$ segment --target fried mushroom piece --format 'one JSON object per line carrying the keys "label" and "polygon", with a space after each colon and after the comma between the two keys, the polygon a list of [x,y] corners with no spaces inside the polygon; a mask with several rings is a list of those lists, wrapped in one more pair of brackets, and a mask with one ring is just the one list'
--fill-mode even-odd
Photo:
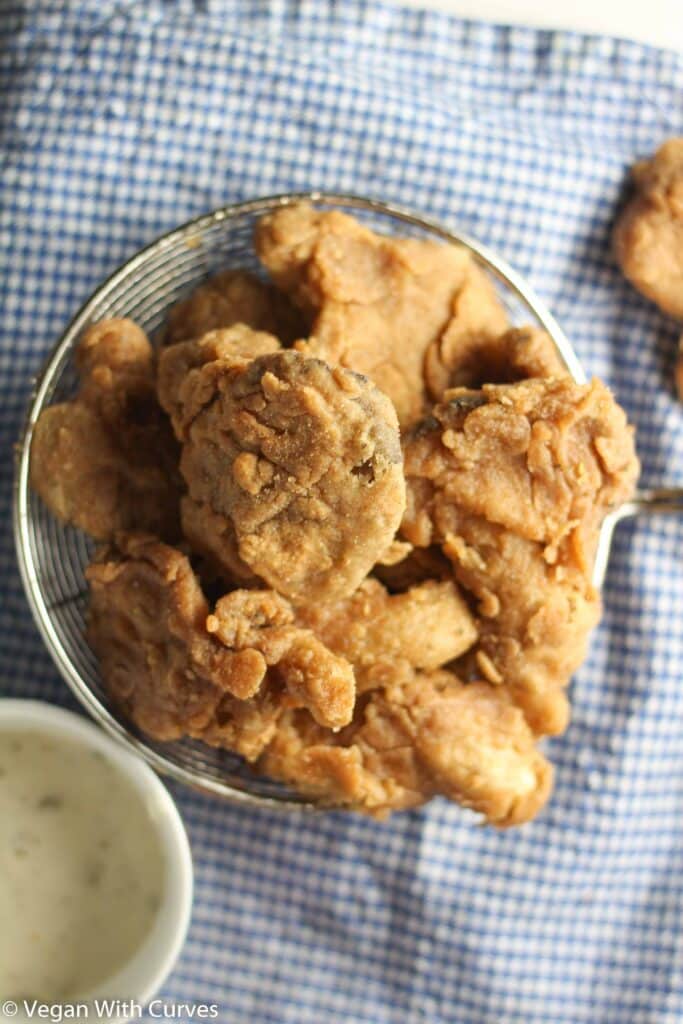
{"label": "fried mushroom piece", "polygon": [[426,400],[424,373],[426,352],[444,338],[429,381],[431,387],[439,367],[445,366],[441,391],[448,385],[453,350],[504,330],[508,321],[491,285],[463,248],[425,240],[388,238],[374,233],[349,216],[338,211],[321,212],[304,203],[287,206],[259,220],[255,236],[256,252],[278,286],[291,296],[311,321],[310,336],[303,350],[309,354],[367,375],[393,401],[402,428],[421,417]]}
{"label": "fried mushroom piece", "polygon": [[[171,345],[160,353],[157,386],[160,403],[169,415],[178,439],[185,439],[189,425],[197,411],[202,408],[202,386],[196,387],[196,398],[192,391],[200,380],[209,382],[207,387],[212,388],[213,384],[208,374],[201,378],[198,372],[209,363],[245,367],[256,357],[278,351],[281,343],[273,335],[257,331],[241,323],[225,329],[216,329],[197,339]],[[263,584],[239,556],[234,528],[230,520],[214,513],[208,505],[198,504],[185,495],[180,502],[182,530],[193,551],[204,559],[214,576],[221,577],[236,585],[251,586]]]}
{"label": "fried mushroom piece", "polygon": [[267,586],[263,580],[255,574],[239,555],[237,537],[231,520],[223,515],[214,512],[209,505],[197,502],[185,494],[180,504],[182,530],[185,538],[193,552],[203,560],[205,567],[214,579],[224,581],[227,585],[247,588]]}
{"label": "fried mushroom piece", "polygon": [[199,525],[208,513],[225,523],[213,548],[215,558],[225,553],[225,573],[235,572],[235,554],[256,575],[296,603],[339,599],[353,592],[393,539],[405,506],[405,487],[397,421],[390,401],[364,377],[285,350],[256,359],[245,368],[214,361],[197,370],[182,397],[186,429],[180,467],[189,489],[182,519]]}
{"label": "fried mushroom piece", "polygon": [[[453,345],[448,354],[448,360],[439,364],[440,369],[435,373],[432,360],[435,349],[427,353],[425,372],[432,396],[437,400],[442,397],[446,389],[458,386],[479,387],[486,383],[508,383],[536,377],[566,377],[568,372],[550,336],[542,329],[531,326],[509,328],[501,334],[495,335],[486,331],[479,335],[471,334],[466,343]],[[447,344],[444,336],[442,348]]]}
{"label": "fried mushroom piece", "polygon": [[508,379],[510,361],[501,344],[501,336],[508,326],[508,319],[491,281],[470,258],[466,273],[452,299],[449,319],[443,331],[433,338],[425,352],[424,375],[429,396],[433,400],[439,400],[447,388],[457,384],[472,385],[488,380]]}
{"label": "fried mushroom piece", "polygon": [[334,655],[323,642],[308,629],[296,625],[291,605],[272,591],[247,591],[241,590],[218,599],[213,614],[206,619],[206,630],[226,646],[240,650],[252,646],[262,654],[268,666],[272,666],[284,683],[290,705],[307,708],[320,725],[335,729],[348,724],[352,716],[355,699],[355,677],[348,660]]}
{"label": "fried mushroom piece", "polygon": [[253,757],[258,754],[258,721],[265,717],[261,748],[267,742],[283,709],[305,707],[319,724],[335,730],[351,719],[355,698],[354,673],[347,661],[330,653],[312,633],[295,625],[291,605],[272,591],[236,591],[220,599],[212,614],[186,556],[146,534],[117,535],[117,546],[102,551],[85,572],[90,588],[88,639],[99,660],[105,684],[111,696],[143,731],[159,741],[189,736]]}
{"label": "fried mushroom piece", "polygon": [[552,768],[537,748],[522,714],[504,691],[484,683],[464,684],[448,672],[417,674],[384,690],[374,691],[358,709],[353,723],[335,736],[317,727],[308,714],[297,712],[285,714],[257,765],[262,772],[291,784],[304,793],[327,804],[381,816],[393,811],[418,806],[439,793],[484,815],[490,823],[502,827],[519,824],[532,818],[546,802],[552,786]]}
{"label": "fried mushroom piece", "polygon": [[601,603],[589,580],[598,532],[604,514],[630,495],[639,469],[625,415],[604,386],[597,382],[582,386],[566,380],[532,380],[512,385],[487,385],[479,392],[456,390],[405,440],[404,451],[409,500],[401,532],[417,548],[438,544],[452,564],[457,581],[478,599],[479,640],[466,659],[472,673],[509,689],[536,733],[559,733],[567,726],[568,704],[563,689],[584,656],[588,632],[598,621]]}
{"label": "fried mushroom piece", "polygon": [[[184,440],[187,435],[187,428],[204,403],[201,387],[197,388],[197,383],[208,378],[207,385],[210,390],[213,386],[210,376],[199,373],[207,364],[218,363],[224,366],[246,367],[253,359],[280,350],[280,344],[277,338],[269,333],[257,331],[240,322],[228,328],[213,330],[196,339],[171,345],[162,351],[159,358],[157,389],[159,401],[169,416],[178,440]],[[196,397],[191,394],[196,389]]]}
{"label": "fried mushroom piece", "polygon": [[650,159],[636,163],[632,170],[635,193],[624,208],[616,223],[613,238],[616,257],[622,271],[635,288],[658,305],[664,312],[678,318],[683,318],[683,138],[674,138],[665,142]]}
{"label": "fried mushroom piece", "polygon": [[179,450],[170,426],[156,400],[154,354],[145,334],[132,320],[114,319],[97,323],[86,331],[76,351],[76,363],[80,376],[80,388],[74,399],[45,408],[34,427],[30,466],[32,486],[57,517],[80,528],[98,540],[109,540],[118,529],[148,529],[171,541],[179,537],[179,499],[182,483],[178,469]]}
{"label": "fried mushroom piece", "polygon": [[367,578],[349,598],[340,602],[307,606],[298,612],[297,621],[313,630],[330,650],[344,657],[353,665],[359,693],[382,685],[394,675],[401,663],[413,669],[434,670],[460,656],[472,646],[478,636],[473,617],[454,582],[430,580],[413,587],[402,594],[390,595],[378,580]]}
{"label": "fried mushroom piece", "polygon": [[559,564],[548,565],[540,545],[481,518],[458,515],[452,517],[442,550],[450,557],[455,577],[478,601],[478,641],[457,664],[457,671],[465,678],[484,679],[509,691],[516,704],[521,707],[533,731],[540,735],[561,734],[569,722],[570,708],[565,689],[572,675],[585,660],[590,631],[598,624],[601,612],[600,596],[583,571],[570,556],[564,555]]}
{"label": "fried mushroom piece", "polygon": [[189,296],[172,307],[168,315],[164,340],[167,345],[198,338],[209,332],[241,323],[256,331],[274,334],[285,344],[289,344],[305,332],[300,314],[277,288],[245,270],[229,269],[218,273],[196,288]]}

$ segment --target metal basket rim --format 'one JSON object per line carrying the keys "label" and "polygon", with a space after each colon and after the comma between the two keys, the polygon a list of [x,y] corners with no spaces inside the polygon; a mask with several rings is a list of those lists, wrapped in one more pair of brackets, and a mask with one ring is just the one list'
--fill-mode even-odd
{"label": "metal basket rim", "polygon": [[582,384],[586,377],[574,350],[554,317],[522,276],[487,247],[459,231],[446,228],[403,207],[351,193],[309,191],[282,193],[229,204],[189,220],[154,239],[113,271],[83,303],[53,346],[34,382],[15,453],[13,500],[13,528],[16,553],[23,586],[35,623],[58,671],[72,692],[93,718],[112,737],[142,758],[159,773],[193,787],[222,797],[232,803],[281,810],[319,811],[319,806],[295,795],[281,798],[252,793],[204,775],[201,771],[180,766],[149,747],[125,728],[98,699],[76,669],[54,629],[33,562],[28,531],[28,507],[30,452],[33,428],[55,379],[60,374],[76,340],[98,306],[136,267],[143,266],[150,255],[170,247],[185,236],[192,236],[217,224],[245,214],[257,215],[302,201],[344,208],[365,210],[393,217],[470,250],[475,259],[519,298],[550,336],[560,356],[574,380]]}

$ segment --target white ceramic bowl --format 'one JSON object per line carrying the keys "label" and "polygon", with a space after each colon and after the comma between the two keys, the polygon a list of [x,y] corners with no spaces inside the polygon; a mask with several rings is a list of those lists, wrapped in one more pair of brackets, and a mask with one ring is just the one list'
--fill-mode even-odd
{"label": "white ceramic bowl", "polygon": [[[191,916],[193,889],[192,861],[188,838],[178,810],[163,783],[144,762],[83,717],[41,701],[16,699],[0,699],[0,729],[14,728],[39,731],[101,752],[137,792],[149,810],[165,862],[165,881],[160,907],[149,933],[127,963],[93,990],[80,993],[68,1001],[91,1004],[87,1020],[98,1020],[94,1007],[94,999],[131,1000],[144,1006],[154,997],[173,967],[184,943]],[[17,1013],[12,1015],[13,1024],[24,1024],[29,1019],[20,1006]],[[123,1024],[128,1016],[106,1017],[108,1024]],[[10,1020],[0,1009],[0,1020]]]}

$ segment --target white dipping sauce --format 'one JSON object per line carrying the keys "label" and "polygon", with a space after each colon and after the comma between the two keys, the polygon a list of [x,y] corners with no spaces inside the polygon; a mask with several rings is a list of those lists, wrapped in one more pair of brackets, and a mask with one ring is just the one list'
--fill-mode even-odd
{"label": "white dipping sauce", "polygon": [[72,1000],[120,970],[140,946],[155,919],[165,882],[163,854],[149,810],[131,782],[98,751],[42,732],[0,728],[0,999]]}

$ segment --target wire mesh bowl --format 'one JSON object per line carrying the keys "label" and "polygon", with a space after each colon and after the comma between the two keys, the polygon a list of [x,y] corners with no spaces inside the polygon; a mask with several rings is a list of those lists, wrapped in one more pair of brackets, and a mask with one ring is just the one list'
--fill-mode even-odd
{"label": "wire mesh bowl", "polygon": [[534,323],[546,328],[574,379],[585,380],[581,365],[556,322],[523,279],[492,253],[461,234],[445,230],[406,211],[375,201],[353,196],[311,193],[269,197],[225,207],[185,224],[147,246],[112,275],[84,305],[56,345],[37,380],[17,454],[14,514],[15,537],[21,575],[34,618],[58,669],[80,702],[108,732],[134,750],[157,770],[186,783],[237,802],[283,808],[312,808],[312,804],[282,785],[255,774],[240,757],[189,739],[163,743],[148,739],[118,713],[106,694],[96,661],[85,639],[87,595],[84,573],[94,545],[81,531],[59,523],[28,485],[32,428],[44,407],[70,398],[78,386],[73,355],[83,328],[103,318],[127,316],[135,320],[155,341],[170,306],[184,297],[206,277],[225,267],[238,267],[262,274],[252,243],[253,228],[260,215],[304,198],[323,209],[344,208],[373,230],[390,235],[435,239],[466,246],[492,279],[513,323]]}

